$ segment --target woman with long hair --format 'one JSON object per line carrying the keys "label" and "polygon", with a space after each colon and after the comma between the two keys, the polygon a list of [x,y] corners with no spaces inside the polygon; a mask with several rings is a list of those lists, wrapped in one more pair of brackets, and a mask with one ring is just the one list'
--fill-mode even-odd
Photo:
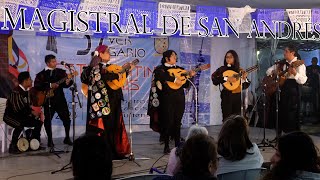
{"label": "woman with long hair", "polygon": [[293,132],[288,134],[281,136],[278,141],[275,154],[271,157],[271,171],[267,173],[263,178],[263,180],[311,180],[320,179],[320,172],[319,165],[318,150],[312,140],[310,136],[303,132]]}
{"label": "woman with long hair", "polygon": [[[159,116],[159,125],[160,133],[164,140],[165,145],[164,150],[164,154],[170,153],[169,142],[169,138],[173,137],[175,141],[175,148],[180,142],[180,134],[181,120],[183,116],[185,108],[185,99],[184,88],[188,87],[190,83],[186,82],[184,85],[179,78],[170,75],[169,70],[184,69],[176,65],[177,59],[177,53],[172,50],[168,50],[163,53],[161,61],[161,65],[157,66],[153,72],[153,78],[152,83],[155,86],[151,88],[151,92],[157,95],[152,97],[154,99],[149,98],[149,110],[153,109],[152,107],[157,107],[158,111],[157,116]],[[171,82],[177,85],[181,85],[181,87],[177,89],[173,89],[169,87],[168,82]],[[150,113],[150,110],[147,115],[150,115],[151,123],[151,127],[154,113]],[[197,74],[192,70],[190,74],[191,77]],[[157,99],[157,103],[154,103],[155,99]]]}
{"label": "woman with long hair", "polygon": [[219,163],[217,173],[217,175],[225,173],[237,171],[242,170],[260,168],[264,160],[257,145],[257,144],[251,142],[248,134],[249,130],[247,122],[245,118],[239,115],[230,115],[225,121],[221,130],[219,134],[218,141],[218,153],[221,157],[219,159]]}
{"label": "woman with long hair", "polygon": [[223,74],[225,71],[230,70],[234,71],[237,73],[244,72],[242,78],[242,83],[243,81],[242,87],[241,85],[236,89],[232,91],[229,90],[223,86],[220,97],[221,97],[221,106],[223,118],[223,121],[229,116],[232,114],[240,114],[241,108],[241,87],[245,89],[249,87],[250,83],[247,79],[247,73],[246,73],[240,68],[240,64],[238,55],[235,50],[230,50],[225,54],[224,61],[224,65],[220,67],[212,74],[211,78],[214,85],[220,85],[226,82],[234,83],[234,82],[238,80],[234,77],[224,77]]}

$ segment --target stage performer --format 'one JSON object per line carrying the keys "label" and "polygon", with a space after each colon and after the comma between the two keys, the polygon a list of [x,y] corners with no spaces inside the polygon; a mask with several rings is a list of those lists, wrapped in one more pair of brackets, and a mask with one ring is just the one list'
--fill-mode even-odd
{"label": "stage performer", "polygon": [[36,75],[35,84],[35,89],[39,91],[45,91],[48,93],[53,88],[53,93],[52,97],[47,97],[44,104],[43,103],[45,117],[44,124],[48,139],[47,147],[54,147],[52,136],[52,127],[51,122],[53,117],[56,112],[61,120],[62,120],[65,131],[65,137],[63,143],[69,145],[73,144],[71,140],[69,135],[71,120],[70,121],[69,111],[66,99],[64,93],[63,88],[69,88],[73,84],[72,80],[67,78],[63,83],[59,84],[57,82],[67,77],[66,71],[60,68],[56,68],[57,64],[57,61],[55,56],[51,54],[45,56],[46,67]]}
{"label": "stage performer", "polygon": [[[108,46],[104,45],[100,45],[95,49],[93,58],[89,66],[84,68],[81,77],[81,81],[88,86],[88,100],[86,133],[99,135],[105,137],[107,142],[109,143],[112,151],[112,159],[121,159],[130,153],[130,146],[124,123],[121,106],[121,102],[123,99],[123,95],[122,88],[115,90],[110,87],[107,82],[114,80],[121,79],[123,75],[110,72],[105,69],[112,64],[109,64],[110,58],[110,54]],[[132,70],[134,66],[130,64]]]}
{"label": "stage performer", "polygon": [[[151,89],[151,95],[149,99],[149,110],[148,114],[150,115],[151,119],[156,120],[152,116],[157,115],[159,120],[159,129],[160,133],[164,138],[165,147],[164,148],[164,154],[170,153],[169,142],[169,137],[173,137],[175,141],[176,148],[180,142],[180,133],[181,121],[185,108],[185,99],[184,88],[188,88],[189,84],[188,80],[184,85],[179,78],[172,76],[169,74],[168,70],[173,69],[183,69],[182,67],[176,66],[177,59],[177,55],[175,51],[171,50],[166,50],[163,54],[161,61],[161,65],[156,68],[153,73],[154,75],[152,82],[154,85]],[[173,82],[178,85],[182,85],[179,89],[174,89],[170,88],[167,82]],[[196,75],[195,71],[190,71],[190,76],[192,77]],[[154,107],[157,107],[157,113],[149,111],[151,110],[155,110]],[[153,123],[152,121],[149,123]]]}
{"label": "stage performer", "polygon": [[9,153],[15,154],[20,152],[17,146],[18,139],[24,127],[34,127],[33,133],[31,138],[37,139],[40,143],[40,134],[41,128],[43,123],[40,120],[40,112],[35,112],[37,111],[32,110],[29,90],[32,86],[32,80],[29,73],[30,72],[25,72],[27,71],[19,73],[18,78],[19,86],[18,86],[12,90],[8,97],[5,111],[4,116],[4,122],[15,129],[14,129],[11,142],[9,149]]}
{"label": "stage performer", "polygon": [[213,73],[211,77],[213,84],[217,86],[218,85],[222,84],[228,81],[232,83],[233,83],[238,80],[237,79],[233,77],[224,77],[223,74],[225,71],[230,70],[234,71],[237,73],[243,72],[242,77],[242,87],[240,84],[236,89],[232,91],[228,90],[224,85],[222,91],[220,88],[221,94],[220,93],[221,101],[221,106],[223,118],[223,122],[228,117],[233,114],[235,114],[240,115],[241,111],[241,86],[243,90],[244,89],[248,88],[250,84],[250,82],[247,78],[247,73],[240,68],[240,64],[238,55],[235,50],[230,50],[225,54],[224,61],[224,65],[220,67]]}
{"label": "stage performer", "polygon": [[280,93],[279,110],[278,135],[281,135],[282,130],[286,133],[299,130],[300,129],[299,120],[300,96],[299,87],[307,81],[306,71],[306,67],[302,61],[297,59],[297,48],[293,45],[289,44],[284,51],[284,58],[285,59],[267,69],[266,74],[269,76],[281,71],[287,71],[287,74],[280,79],[285,80],[284,84],[280,88],[281,92]]}

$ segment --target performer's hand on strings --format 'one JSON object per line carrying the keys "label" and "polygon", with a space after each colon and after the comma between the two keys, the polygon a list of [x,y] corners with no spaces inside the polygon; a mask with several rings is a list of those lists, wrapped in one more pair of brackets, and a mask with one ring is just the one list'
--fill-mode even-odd
{"label": "performer's hand on strings", "polygon": [[178,85],[182,85],[182,81],[178,78],[176,78],[174,83]]}
{"label": "performer's hand on strings", "polygon": [[118,74],[119,78],[118,77],[119,81],[122,81],[123,76],[122,73],[120,73]]}
{"label": "performer's hand on strings", "polygon": [[245,80],[246,80],[248,73],[245,71],[241,72],[244,73],[242,75],[242,79]]}
{"label": "performer's hand on strings", "polygon": [[56,83],[52,83],[51,86],[51,88],[55,89],[59,87],[60,86]]}
{"label": "performer's hand on strings", "polygon": [[231,76],[232,77],[228,77],[227,81],[232,83],[236,82],[236,78],[235,78]]}
{"label": "performer's hand on strings", "polygon": [[191,70],[189,74],[190,74],[191,78],[192,77],[196,75],[196,72],[192,70]]}
{"label": "performer's hand on strings", "polygon": [[128,62],[124,64],[123,67],[130,66],[130,69],[127,71],[131,72],[135,67],[136,66],[131,63],[128,63]]}
{"label": "performer's hand on strings", "polygon": [[68,84],[70,83],[71,79],[66,79],[66,85],[70,85]]}
{"label": "performer's hand on strings", "polygon": [[134,64],[130,63],[130,68],[129,72],[131,72],[136,66]]}
{"label": "performer's hand on strings", "polygon": [[291,74],[295,76],[297,73],[296,69],[292,67],[289,67],[288,72]]}

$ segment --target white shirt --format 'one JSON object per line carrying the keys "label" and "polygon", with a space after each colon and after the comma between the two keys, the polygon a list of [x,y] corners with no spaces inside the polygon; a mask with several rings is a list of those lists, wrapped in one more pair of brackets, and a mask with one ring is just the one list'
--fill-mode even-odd
{"label": "white shirt", "polygon": [[23,91],[28,91],[30,89],[26,89],[20,84],[19,83],[19,87],[22,88]]}
{"label": "white shirt", "polygon": [[216,175],[242,170],[253,169],[257,168],[261,168],[262,165],[264,161],[263,157],[256,143],[252,143],[253,145],[253,147],[247,150],[247,153],[243,159],[238,161],[230,161],[223,158],[224,157],[219,158],[218,167],[216,173]]}
{"label": "white shirt", "polygon": [[171,65],[172,64],[165,63],[164,65],[167,67],[176,67],[176,65],[175,64]]}
{"label": "white shirt", "polygon": [[[307,81],[306,70],[306,66],[303,64],[301,65],[296,68],[297,74],[295,76],[292,74],[291,74],[286,78],[289,79],[295,79],[298,84],[303,84]],[[272,75],[273,71],[275,71],[277,67],[278,64],[276,64],[268,68],[268,70],[266,72],[267,76],[268,76]],[[288,61],[286,61],[290,64],[296,61],[297,61],[297,57],[294,58],[294,59],[289,62]],[[288,68],[287,65],[284,65],[283,67],[283,71],[284,71]]]}
{"label": "white shirt", "polygon": [[51,68],[47,66],[46,65],[45,70],[54,70],[54,68]]}

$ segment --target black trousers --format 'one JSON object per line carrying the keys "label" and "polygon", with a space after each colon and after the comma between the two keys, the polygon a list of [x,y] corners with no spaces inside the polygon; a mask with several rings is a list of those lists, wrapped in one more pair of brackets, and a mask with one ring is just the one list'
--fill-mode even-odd
{"label": "black trousers", "polygon": [[48,143],[51,143],[52,141],[52,124],[51,122],[53,117],[55,113],[58,113],[59,118],[62,120],[65,130],[66,138],[69,138],[70,125],[71,123],[69,111],[66,100],[64,99],[59,99],[51,100],[53,99],[48,99],[45,104],[44,107],[44,113],[45,117],[44,124],[45,128],[48,138]]}
{"label": "black trousers", "polygon": [[161,97],[160,106],[160,120],[161,134],[164,138],[165,144],[167,147],[169,144],[169,137],[174,137],[175,142],[177,146],[180,141],[180,137],[181,121],[184,113],[185,107],[185,96],[177,93],[173,93],[171,94],[166,94]]}
{"label": "black trousers", "polygon": [[300,96],[299,89],[298,85],[294,79],[288,79],[286,81],[281,89],[280,97],[279,110],[279,126],[278,131],[280,134],[283,130],[286,133],[294,131],[300,130],[299,116],[300,100]]}
{"label": "black trousers", "polygon": [[228,117],[233,114],[240,114],[241,112],[241,93],[233,93],[230,91],[224,89],[224,90],[221,91],[221,96],[220,94],[221,100],[221,106],[223,118],[223,122]]}
{"label": "black trousers", "polygon": [[40,143],[40,134],[41,128],[43,123],[39,120],[32,117],[27,116],[22,122],[21,120],[21,125],[15,128],[13,132],[11,144],[16,145],[18,141],[20,135],[23,130],[24,127],[34,127],[33,134],[32,133],[32,138],[38,139]]}

